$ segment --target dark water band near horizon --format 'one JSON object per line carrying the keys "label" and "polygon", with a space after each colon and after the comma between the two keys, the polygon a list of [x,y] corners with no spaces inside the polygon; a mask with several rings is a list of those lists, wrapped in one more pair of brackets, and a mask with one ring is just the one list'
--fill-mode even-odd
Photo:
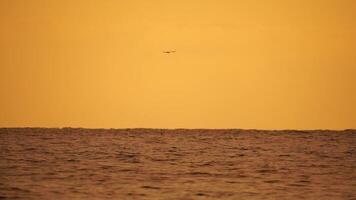
{"label": "dark water band near horizon", "polygon": [[224,130],[198,130],[179,129],[175,130],[155,129],[81,129],[1,128],[0,133],[0,199],[178,199],[182,200],[199,199],[356,199],[356,130],[332,131],[292,131]]}

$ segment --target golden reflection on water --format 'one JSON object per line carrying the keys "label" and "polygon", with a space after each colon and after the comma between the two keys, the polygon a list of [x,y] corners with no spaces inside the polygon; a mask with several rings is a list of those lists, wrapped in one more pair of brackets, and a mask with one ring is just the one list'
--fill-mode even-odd
{"label": "golden reflection on water", "polygon": [[4,198],[37,199],[232,199],[346,199],[355,198],[356,174],[356,132],[352,130],[335,132],[329,131],[267,131],[245,130],[172,130],[129,129],[121,130],[53,129],[0,129],[0,196]]}

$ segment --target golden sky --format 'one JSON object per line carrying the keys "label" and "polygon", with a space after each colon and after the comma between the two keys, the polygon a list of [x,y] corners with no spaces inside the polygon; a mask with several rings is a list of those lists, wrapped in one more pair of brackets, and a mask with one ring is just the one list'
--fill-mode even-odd
{"label": "golden sky", "polygon": [[[61,127],[65,126],[119,128],[127,127],[186,128],[246,128],[269,129],[333,129],[356,128],[356,0],[114,0],[0,0],[0,127],[30,126]],[[177,50],[172,54],[162,54],[163,50]]]}

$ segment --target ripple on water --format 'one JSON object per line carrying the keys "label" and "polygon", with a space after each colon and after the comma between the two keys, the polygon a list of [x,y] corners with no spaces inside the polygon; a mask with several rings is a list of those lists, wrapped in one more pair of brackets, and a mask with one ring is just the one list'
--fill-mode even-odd
{"label": "ripple on water", "polygon": [[275,131],[239,130],[153,130],[146,129],[103,130],[68,129],[0,129],[0,199],[154,199],[306,199],[356,199],[356,155],[356,132],[350,130],[346,132],[318,131]]}

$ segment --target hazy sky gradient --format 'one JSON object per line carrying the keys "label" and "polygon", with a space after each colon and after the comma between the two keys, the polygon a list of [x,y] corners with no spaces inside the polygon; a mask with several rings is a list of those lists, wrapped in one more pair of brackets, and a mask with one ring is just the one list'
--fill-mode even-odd
{"label": "hazy sky gradient", "polygon": [[[356,128],[356,1],[350,0],[133,0],[0,0],[0,126],[91,127],[121,128],[125,127],[190,128],[322,129]],[[174,54],[162,54],[162,50],[177,50]]]}

